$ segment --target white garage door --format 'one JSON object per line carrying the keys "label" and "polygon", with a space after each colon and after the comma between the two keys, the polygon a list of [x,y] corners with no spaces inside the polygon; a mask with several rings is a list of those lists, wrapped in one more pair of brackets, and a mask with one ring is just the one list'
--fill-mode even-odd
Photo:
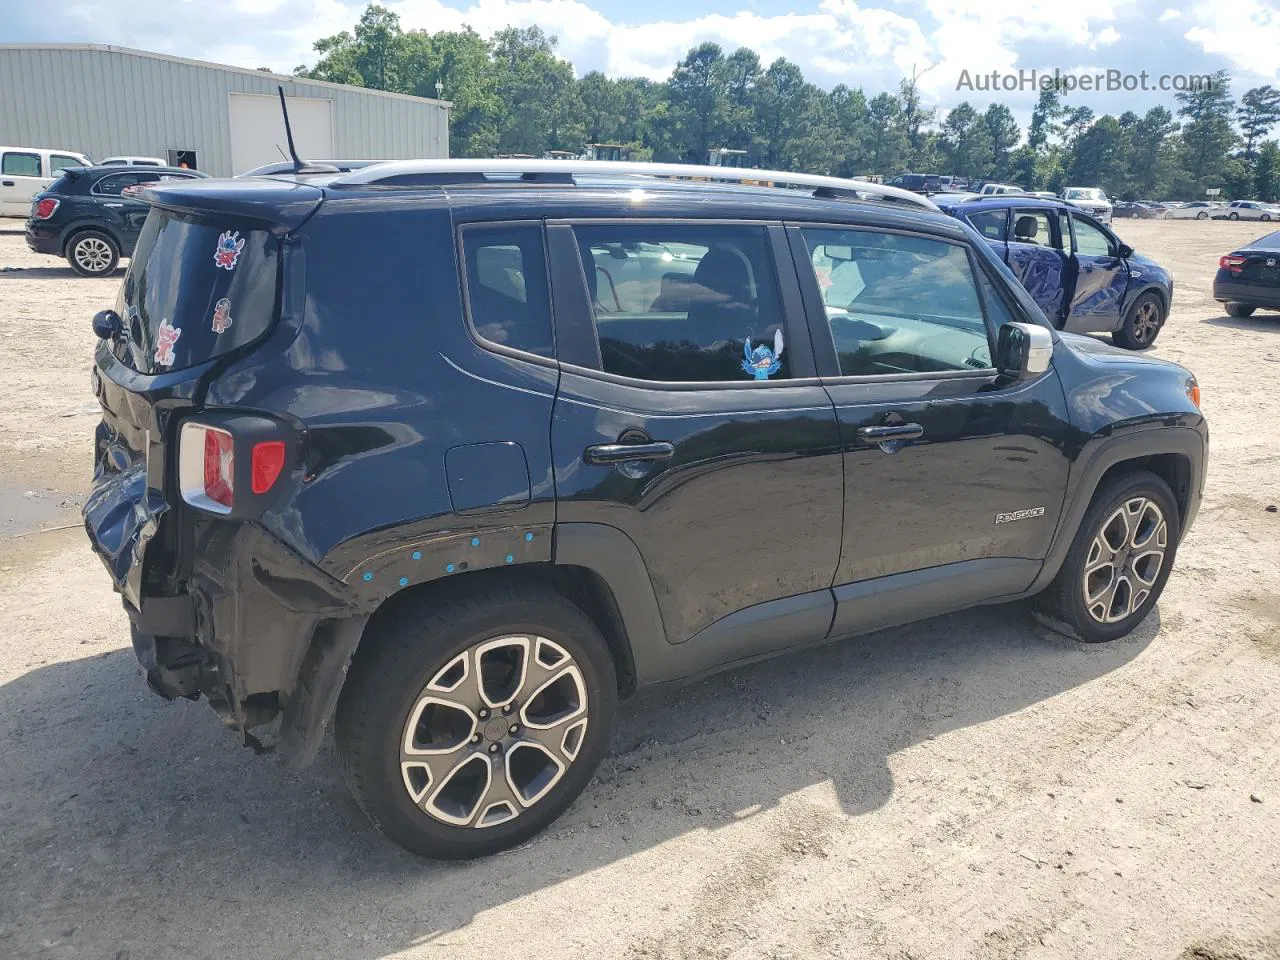
{"label": "white garage door", "polygon": [[[233,173],[239,174],[258,166],[288,158],[288,144],[278,96],[230,93],[230,129]],[[327,99],[286,97],[294,141],[300,156],[304,159],[328,159],[333,157],[332,101]]]}

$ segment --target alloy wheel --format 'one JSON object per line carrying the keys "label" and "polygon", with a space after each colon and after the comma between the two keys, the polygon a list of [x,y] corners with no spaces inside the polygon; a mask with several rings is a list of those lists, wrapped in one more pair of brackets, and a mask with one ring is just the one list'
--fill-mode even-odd
{"label": "alloy wheel", "polygon": [[1151,498],[1138,496],[1130,499],[1115,509],[1102,524],[1089,549],[1082,580],[1084,603],[1091,617],[1099,623],[1111,624],[1131,616],[1148,598],[1162,569],[1168,544],[1168,527],[1160,506]]}
{"label": "alloy wheel", "polygon": [[480,829],[509,822],[540,801],[561,780],[582,749],[589,718],[586,687],[580,667],[562,646],[542,636],[510,635],[485,640],[452,657],[428,682],[409,711],[400,741],[400,767],[404,785],[414,805],[443,824]]}
{"label": "alloy wheel", "polygon": [[1133,322],[1133,338],[1144,344],[1150,342],[1155,336],[1159,329],[1160,321],[1158,304],[1154,300],[1148,299],[1138,306]]}
{"label": "alloy wheel", "polygon": [[111,262],[111,250],[107,243],[97,237],[87,237],[77,242],[73,253],[77,263],[87,272],[98,273],[104,272]]}

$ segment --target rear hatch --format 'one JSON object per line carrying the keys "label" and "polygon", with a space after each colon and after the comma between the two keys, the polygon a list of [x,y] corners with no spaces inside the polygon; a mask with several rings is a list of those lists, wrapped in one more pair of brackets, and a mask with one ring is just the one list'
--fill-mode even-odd
{"label": "rear hatch", "polygon": [[160,593],[173,564],[147,575],[143,557],[159,548],[173,556],[178,546],[172,536],[162,536],[161,519],[177,501],[172,478],[178,424],[197,408],[208,382],[227,361],[260,343],[278,320],[286,260],[284,239],[307,219],[323,198],[319,189],[288,182],[202,181],[198,184],[161,184],[142,193],[152,205],[114,306],[116,335],[98,342],[92,379],[103,413],[96,433],[94,485],[84,511],[89,540],[110,571],[117,587],[135,609],[142,609],[145,577]]}

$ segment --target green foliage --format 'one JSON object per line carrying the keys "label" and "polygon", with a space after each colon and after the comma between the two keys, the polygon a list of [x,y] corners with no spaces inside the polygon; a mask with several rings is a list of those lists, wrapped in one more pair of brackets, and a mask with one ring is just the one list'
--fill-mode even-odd
{"label": "green foliage", "polygon": [[963,102],[941,117],[921,99],[917,70],[894,91],[869,94],[842,84],[827,92],[806,81],[799,66],[781,58],[764,68],[756,52],[742,47],[727,55],[715,42],[690,48],[664,83],[592,72],[581,77],[556,53],[557,40],[537,28],[506,28],[487,40],[469,28],[456,31],[403,31],[396,13],[370,3],[353,28],[315,42],[316,65],[294,71],[299,76],[415,95],[451,100],[450,151],[453,156],[480,157],[513,153],[540,155],[549,150],[583,151],[588,142],[627,145],[635,159],[705,163],[712,148],[747,149],[752,165],[850,176],[932,172],[1018,183],[1028,189],[1060,190],[1067,185],[1099,186],[1122,199],[1194,199],[1209,187],[1222,187],[1227,195],[1280,198],[1280,150],[1267,137],[1280,121],[1280,89],[1256,86],[1233,103],[1225,73],[1216,74],[1212,86],[1176,94],[1178,123],[1168,108],[1099,116],[1088,106],[1066,106],[1060,90],[1041,90],[1024,139],[1012,111],[994,102],[981,111]]}

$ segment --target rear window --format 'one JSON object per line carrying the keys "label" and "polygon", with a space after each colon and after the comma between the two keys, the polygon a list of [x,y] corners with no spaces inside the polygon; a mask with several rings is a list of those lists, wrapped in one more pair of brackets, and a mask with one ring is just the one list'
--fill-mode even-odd
{"label": "rear window", "polygon": [[127,338],[115,346],[117,357],[143,373],[160,373],[195,365],[254,340],[271,326],[277,310],[278,242],[267,232],[186,220],[154,208],[148,215],[123,283],[116,308],[124,322]]}

